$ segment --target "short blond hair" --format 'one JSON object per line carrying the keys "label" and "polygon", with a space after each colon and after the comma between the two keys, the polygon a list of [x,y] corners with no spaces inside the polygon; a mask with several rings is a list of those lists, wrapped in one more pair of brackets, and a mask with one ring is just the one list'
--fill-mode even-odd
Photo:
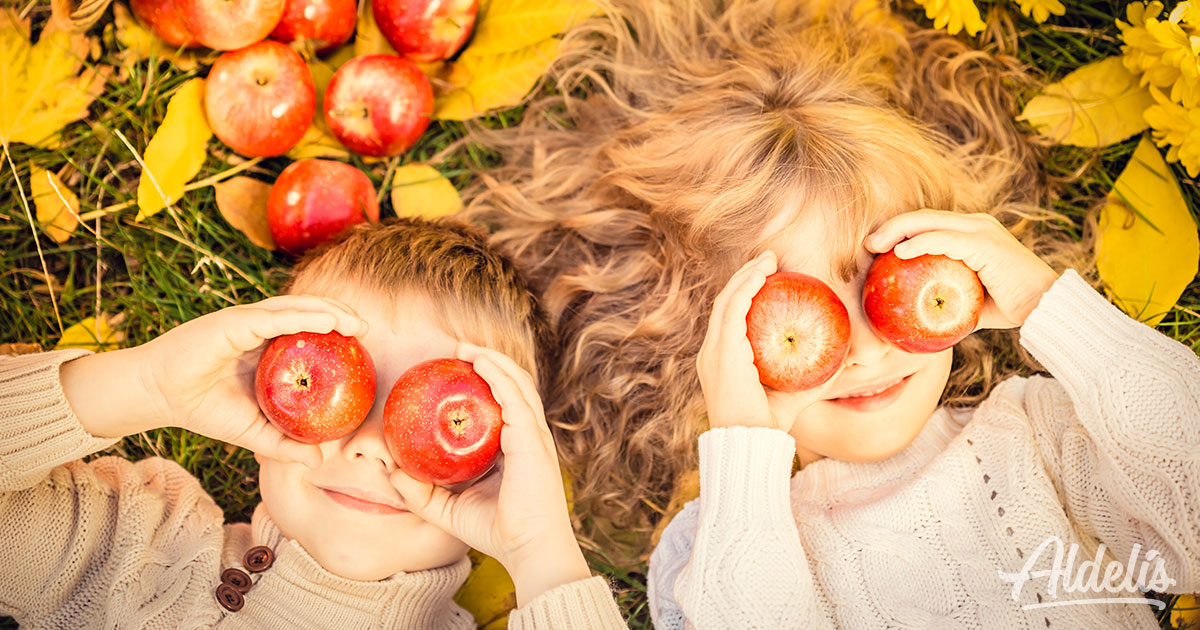
{"label": "short blond hair", "polygon": [[538,381],[545,328],[543,312],[514,264],[489,244],[483,234],[470,226],[446,220],[433,221],[413,218],[394,218],[375,223],[361,223],[342,232],[338,237],[306,254],[296,265],[283,291],[287,293],[320,293],[350,285],[383,299],[387,306],[396,306],[396,301],[416,295],[427,298],[438,324],[448,333],[461,340],[496,350],[511,358]]}

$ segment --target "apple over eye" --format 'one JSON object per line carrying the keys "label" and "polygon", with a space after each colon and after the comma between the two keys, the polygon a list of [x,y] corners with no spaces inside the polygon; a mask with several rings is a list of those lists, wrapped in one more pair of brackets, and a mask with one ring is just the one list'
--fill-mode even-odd
{"label": "apple over eye", "polygon": [[760,379],[763,384],[780,391],[791,392],[814,388],[830,379],[838,369],[849,348],[850,321],[847,309],[830,287],[816,277],[794,272],[779,272],[768,276],[764,285],[754,297],[747,315],[747,333]]}
{"label": "apple over eye", "polygon": [[983,308],[985,292],[976,272],[962,262],[943,255],[924,255],[908,259],[900,259],[893,251],[877,255],[868,271],[863,290],[863,304],[865,315],[878,335],[903,351],[913,353],[930,353],[942,351],[954,345],[975,330]]}
{"label": "apple over eye", "polygon": [[471,363],[454,358],[439,358],[417,364],[403,374],[392,389],[385,404],[383,421],[385,442],[400,469],[416,480],[444,486],[471,480],[487,472],[500,454],[501,408],[493,396],[487,382],[475,372]]}
{"label": "apple over eye", "polygon": [[273,338],[267,345],[258,363],[255,378],[255,392],[260,407],[266,417],[286,435],[298,441],[313,444],[340,438],[354,431],[365,419],[374,401],[376,390],[375,364],[357,339],[336,332],[322,333],[302,332]]}

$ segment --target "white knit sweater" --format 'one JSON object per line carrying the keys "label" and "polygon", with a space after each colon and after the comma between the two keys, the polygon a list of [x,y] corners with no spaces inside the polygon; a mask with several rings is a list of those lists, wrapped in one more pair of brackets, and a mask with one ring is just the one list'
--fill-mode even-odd
{"label": "white knit sweater", "polygon": [[[135,462],[111,455],[83,462],[79,458],[111,446],[116,440],[93,437],[84,430],[66,400],[59,379],[59,363],[87,352],[69,350],[0,360],[0,615],[14,616],[23,628],[187,629],[202,628],[440,629],[461,630],[476,627],[471,615],[452,600],[471,570],[468,558],[442,568],[396,574],[382,581],[351,581],[328,572],[295,541],[284,537],[259,503],[250,523],[224,523],[222,511],[194,477],[173,461],[154,457]],[[605,580],[597,576],[548,590],[509,615],[509,629],[608,629],[627,628]],[[243,556],[251,546],[268,546],[276,556],[268,569],[254,574],[242,608],[234,613],[220,606],[215,595],[224,568],[243,568]]]}
{"label": "white knit sweater", "polygon": [[[778,430],[737,428],[710,430],[700,437],[701,495],[671,521],[649,562],[649,593],[652,616],[658,629],[910,628],[933,629],[1157,628],[1150,605],[1140,601],[1062,605],[1069,600],[1140,597],[1143,593],[1120,588],[1124,570],[1152,590],[1175,593],[1200,591],[1200,361],[1192,350],[1121,313],[1072,271],[1057,280],[1021,329],[1021,342],[1054,377],[1006,379],[977,409],[937,410],[912,444],[892,458],[867,464],[820,459],[789,478],[794,451],[792,438]],[[1087,587],[1067,592],[1103,544],[1097,582],[1111,571],[1114,593]],[[1055,568],[1055,537],[1062,542],[1064,576],[1037,573]],[[1033,577],[1020,587],[1000,574],[1022,574],[1029,561]]]}

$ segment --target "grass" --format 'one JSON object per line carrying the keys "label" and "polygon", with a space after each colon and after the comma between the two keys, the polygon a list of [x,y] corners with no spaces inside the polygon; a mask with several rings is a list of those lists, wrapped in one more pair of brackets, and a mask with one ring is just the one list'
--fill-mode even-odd
{"label": "grass", "polygon": [[[0,343],[33,343],[50,350],[64,327],[101,312],[123,315],[124,345],[137,345],[184,321],[229,305],[254,301],[275,293],[286,275],[289,259],[255,247],[216,212],[212,188],[202,188],[186,195],[174,208],[143,222],[135,222],[133,208],[82,225],[72,239],[61,246],[31,230],[13,174],[27,190],[31,163],[55,172],[68,164],[77,175],[66,182],[80,197],[84,212],[134,198],[140,170],[133,155],[116,133],[125,136],[134,147],[144,148],[165,112],[167,95],[194,74],[144,62],[129,68],[128,78],[111,81],[90,111],[88,122],[70,125],[61,148],[49,150],[13,144],[0,172],[0,295],[4,303],[4,317],[0,318]],[[1068,13],[1041,26],[1016,14],[1016,7],[1002,2],[980,2],[984,10],[1011,14],[1020,39],[1015,54],[1048,81],[1059,78],[1077,66],[1120,52],[1114,18],[1123,15],[1124,2],[1067,2]],[[200,479],[230,520],[247,520],[258,499],[255,462],[248,452],[178,429],[162,429],[126,438],[112,452],[133,459],[155,455],[173,459]],[[1136,139],[1099,151],[1062,147],[1051,150],[1045,166],[1049,175],[1064,178],[1076,173],[1055,204],[1080,229],[1087,215],[1107,193],[1135,147]],[[599,554],[591,554],[594,569],[613,577],[615,593],[633,628],[649,628],[643,566],[620,567]],[[434,124],[409,155],[381,163],[356,162],[380,188],[391,168],[403,162],[425,159],[463,135],[462,124]],[[1194,282],[1158,328],[1200,353],[1200,282]],[[494,157],[469,146],[438,166],[462,188],[472,168],[486,167]],[[270,181],[288,161],[269,158],[250,169],[248,174]],[[199,178],[214,176],[229,168],[216,142]],[[1200,196],[1194,182],[1178,166],[1174,169],[1194,216]],[[486,118],[487,124],[503,126],[520,119],[520,108]],[[49,0],[36,0],[30,11],[37,25],[49,14]],[[103,62],[116,64],[117,45],[105,40]],[[391,214],[386,194],[382,194],[384,216]],[[914,6],[903,8],[921,20]]]}

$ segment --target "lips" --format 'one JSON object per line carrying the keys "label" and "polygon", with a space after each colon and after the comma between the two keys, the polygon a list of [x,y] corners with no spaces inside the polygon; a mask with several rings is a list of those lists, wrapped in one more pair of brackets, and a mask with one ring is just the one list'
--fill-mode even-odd
{"label": "lips", "polygon": [[352,487],[332,487],[318,487],[326,496],[340,505],[363,512],[374,514],[397,514],[407,512],[402,501],[396,498],[389,498],[379,494]]}
{"label": "lips", "polygon": [[912,378],[912,374],[901,378],[878,382],[862,387],[836,398],[828,399],[827,402],[852,410],[861,412],[876,411],[885,408],[890,405],[898,398]]}

